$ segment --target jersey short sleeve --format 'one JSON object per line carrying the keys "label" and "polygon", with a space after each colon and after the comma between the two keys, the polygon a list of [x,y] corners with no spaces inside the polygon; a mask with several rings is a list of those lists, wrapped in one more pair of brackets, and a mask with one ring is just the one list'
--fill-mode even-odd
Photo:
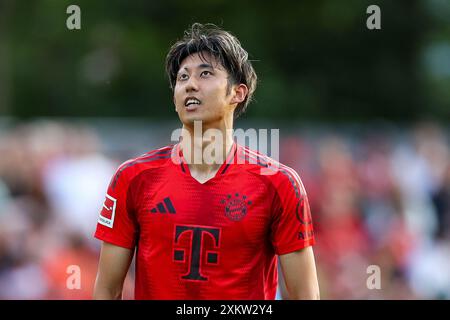
{"label": "jersey short sleeve", "polygon": [[271,240],[276,254],[281,255],[302,249],[315,243],[311,213],[306,191],[297,173],[292,169],[284,166],[277,175],[275,186],[277,194],[273,208],[273,220],[271,228]]}
{"label": "jersey short sleeve", "polygon": [[127,198],[129,189],[129,178],[125,172],[126,164],[123,164],[116,172],[112,178],[107,190],[104,202],[99,215],[95,235],[96,238],[115,245],[131,249],[135,247],[138,227],[134,216]]}

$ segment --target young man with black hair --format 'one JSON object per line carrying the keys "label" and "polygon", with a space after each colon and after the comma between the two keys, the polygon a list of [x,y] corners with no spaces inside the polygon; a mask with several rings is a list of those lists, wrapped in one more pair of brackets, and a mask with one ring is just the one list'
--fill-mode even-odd
{"label": "young man with black hair", "polygon": [[[275,299],[277,285],[277,263],[279,259],[289,298],[294,299],[319,299],[319,291],[313,251],[314,235],[307,195],[298,174],[292,169],[270,158],[236,143],[233,139],[233,120],[244,112],[256,88],[257,77],[247,53],[233,35],[212,25],[203,25],[196,23],[185,34],[184,38],[174,44],[167,55],[166,68],[173,94],[174,105],[183,126],[179,143],[152,151],[122,164],[111,180],[99,219],[95,236],[103,241],[94,293],[94,299],[121,299],[124,280],[134,253],[136,253],[136,272],[135,299]],[[208,149],[214,149],[214,162],[202,157]],[[204,138],[208,130],[215,132],[214,137]],[[201,124],[200,135],[195,132],[197,124]]]}

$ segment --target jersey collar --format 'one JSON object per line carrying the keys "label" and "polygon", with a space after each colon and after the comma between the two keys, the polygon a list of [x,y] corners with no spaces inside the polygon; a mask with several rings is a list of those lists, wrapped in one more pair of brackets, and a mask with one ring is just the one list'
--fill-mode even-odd
{"label": "jersey collar", "polygon": [[[172,158],[174,163],[180,168],[183,173],[190,175],[189,167],[187,162],[184,157],[181,148],[180,143],[177,143],[173,149]],[[231,164],[234,163],[237,157],[238,145],[234,140],[233,143],[224,163],[220,167],[214,177],[209,180],[221,175],[225,174],[228,170]]]}

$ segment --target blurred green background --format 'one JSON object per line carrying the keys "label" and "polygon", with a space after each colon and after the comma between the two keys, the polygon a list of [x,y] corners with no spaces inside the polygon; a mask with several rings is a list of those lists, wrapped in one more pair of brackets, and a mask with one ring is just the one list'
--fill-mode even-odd
{"label": "blurred green background", "polygon": [[[424,118],[449,120],[450,110],[450,4],[448,0],[377,1],[351,0],[344,3],[338,0],[290,1],[284,0],[268,2],[215,0],[205,1],[102,1],[65,1],[57,0],[21,1],[1,0],[0,6],[0,115],[23,119],[33,117],[125,117],[174,118],[170,92],[164,70],[164,59],[169,47],[192,22],[214,23],[234,33],[249,52],[260,80],[255,103],[249,108],[247,118],[256,118],[352,121],[384,120],[402,122]],[[75,3],[81,7],[81,30],[69,31],[66,27],[66,7]],[[381,6],[381,30],[366,29],[367,8],[371,3]]]}

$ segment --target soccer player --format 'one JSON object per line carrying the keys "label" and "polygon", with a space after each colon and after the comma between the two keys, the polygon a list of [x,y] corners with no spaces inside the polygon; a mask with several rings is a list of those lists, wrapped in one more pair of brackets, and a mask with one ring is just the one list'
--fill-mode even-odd
{"label": "soccer player", "polygon": [[[292,169],[234,142],[232,132],[234,119],[245,111],[255,89],[257,78],[247,53],[233,35],[215,26],[195,23],[185,34],[183,39],[173,45],[166,58],[166,68],[173,91],[174,106],[183,126],[179,143],[160,148],[123,163],[112,177],[98,222],[95,237],[103,241],[94,293],[94,299],[121,299],[124,280],[134,254],[136,261],[135,299],[275,299],[278,278],[277,271],[278,258],[290,299],[319,299],[319,291],[313,251],[314,235],[307,195],[298,174]],[[212,145],[217,146],[218,139],[207,139],[203,135],[210,128],[220,133],[223,139],[215,156],[217,161],[198,160]],[[202,126],[201,136],[195,134],[195,124],[200,122]]]}

